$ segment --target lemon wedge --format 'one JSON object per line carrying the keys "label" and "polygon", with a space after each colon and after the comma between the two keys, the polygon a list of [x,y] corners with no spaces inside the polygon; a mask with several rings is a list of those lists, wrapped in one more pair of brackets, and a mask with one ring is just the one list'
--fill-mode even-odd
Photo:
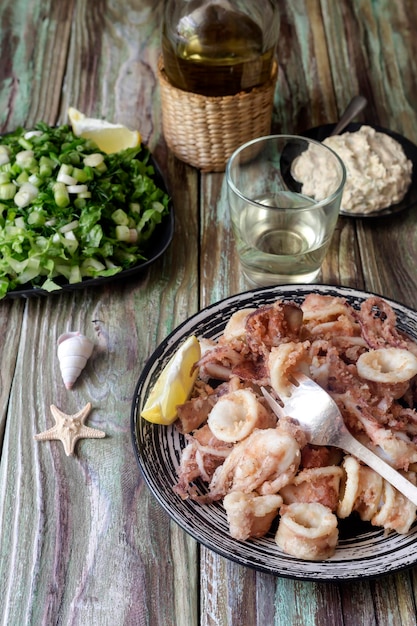
{"label": "lemon wedge", "polygon": [[89,118],[75,108],[71,107],[68,110],[68,117],[75,135],[88,139],[92,139],[97,145],[99,149],[108,154],[115,153],[127,148],[137,147],[141,142],[141,137],[139,132],[130,130],[126,127],[120,124],[114,124],[101,119]]}
{"label": "lemon wedge", "polygon": [[169,425],[173,423],[177,417],[177,405],[182,404],[188,400],[198,373],[198,368],[193,367],[200,358],[201,351],[198,339],[194,335],[187,338],[171,358],[160,374],[145,403],[141,416],[148,421],[158,424]]}

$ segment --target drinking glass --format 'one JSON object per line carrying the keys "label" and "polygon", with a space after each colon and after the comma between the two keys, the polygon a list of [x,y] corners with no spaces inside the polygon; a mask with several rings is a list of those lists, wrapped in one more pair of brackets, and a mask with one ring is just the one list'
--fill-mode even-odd
{"label": "drinking glass", "polygon": [[231,220],[242,270],[252,285],[266,285],[290,283],[310,283],[318,276],[322,263],[331,241],[338,217],[346,175],[345,166],[337,154],[325,145],[305,137],[289,135],[272,135],[251,140],[238,148],[229,158],[226,168],[226,179]]}

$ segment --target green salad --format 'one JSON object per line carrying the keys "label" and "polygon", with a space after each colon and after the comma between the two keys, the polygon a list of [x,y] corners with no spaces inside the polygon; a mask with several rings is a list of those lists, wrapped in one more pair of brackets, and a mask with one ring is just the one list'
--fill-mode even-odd
{"label": "green salad", "polygon": [[168,213],[169,196],[155,183],[149,150],[142,145],[109,155],[101,152],[93,141],[75,136],[69,126],[52,127],[40,121],[30,132],[21,128],[2,137],[0,141],[0,299],[10,291],[28,285],[50,291],[61,289],[63,284],[79,283],[82,279],[112,276],[147,259],[148,242],[155,228]]}

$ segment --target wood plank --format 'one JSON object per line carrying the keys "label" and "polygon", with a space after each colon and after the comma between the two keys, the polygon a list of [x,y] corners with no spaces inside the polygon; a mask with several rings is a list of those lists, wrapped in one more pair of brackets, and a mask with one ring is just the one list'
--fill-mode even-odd
{"label": "wood plank", "polygon": [[[304,9],[289,3],[282,7],[280,40],[278,46],[279,74],[275,103],[273,131],[278,132],[299,132],[314,125],[335,121],[353,95],[359,92],[365,93],[371,102],[362,118],[372,114],[373,102],[363,70],[366,64],[366,57],[356,42],[359,17],[354,14],[355,9],[347,2],[338,4],[321,2],[321,12],[324,20],[323,31],[320,27],[319,8],[315,2],[305,2]],[[367,583],[324,585],[286,580],[258,574],[256,578],[257,602],[257,621],[243,620],[244,623],[285,625],[289,623],[299,625],[332,623],[339,624],[377,623],[383,617],[376,618],[372,593]],[[375,289],[390,296],[387,286],[399,283],[391,279],[398,267],[387,268],[383,260],[391,243],[387,226],[385,248],[380,247],[380,236],[375,242],[375,228],[370,224],[364,225],[348,218],[340,218],[330,249],[317,282],[348,285],[361,289]],[[202,258],[207,260],[202,269],[202,305],[250,287],[244,280],[236,275],[236,251],[230,229],[225,188],[216,182],[217,188],[213,188],[213,176],[206,181],[203,175],[202,180],[203,206],[208,207],[203,220]],[[229,588],[240,588],[243,574],[239,565],[231,564],[228,568],[224,560],[202,549],[202,605],[205,624],[234,624],[235,615],[247,615],[253,620],[253,593],[248,597],[241,593],[237,608],[228,593]],[[382,264],[391,275],[379,283]],[[323,74],[318,75],[312,66],[317,59]],[[370,232],[367,240],[360,236],[365,228]],[[389,607],[389,615],[397,615],[393,603]],[[415,616],[408,606],[403,615]],[[216,281],[216,276],[226,277],[225,283]],[[308,107],[303,105],[303,93],[308,101]],[[324,38],[327,42],[327,48],[320,48]],[[346,71],[346,67],[352,67],[352,57],[355,64],[351,71]],[[410,261],[414,250],[410,245]],[[366,117],[375,123],[380,120]],[[333,82],[326,80],[331,74]],[[226,249],[226,258],[221,252]],[[410,262],[405,266],[414,267]],[[311,81],[306,87],[305,81]]]}
{"label": "wood plank", "polygon": [[14,374],[18,352],[16,348],[20,338],[24,309],[24,305],[23,301],[10,301],[2,303],[2,313],[0,316],[0,335],[2,338],[2,348],[0,356],[0,450],[6,425],[10,390],[13,383]]}
{"label": "wood plank", "polygon": [[294,3],[288,2],[280,4],[280,32],[277,48],[277,55],[279,66],[278,80],[276,89],[273,128],[274,132],[299,133],[311,127],[337,119],[333,82],[329,62],[329,54],[325,44],[319,0],[309,0],[303,3]]}
{"label": "wood plank", "polygon": [[417,45],[411,25],[417,21],[416,4],[409,0],[399,0],[394,3],[374,3],[369,0],[354,3],[344,0],[335,5],[329,0],[322,0],[322,11],[326,32],[327,45],[331,60],[331,70],[334,80],[340,112],[354,94],[360,93],[368,99],[368,106],[361,118],[372,123],[376,123],[401,133],[413,141],[417,140],[415,121],[415,89],[417,70],[415,62]]}
{"label": "wood plank", "polygon": [[163,4],[147,0],[130,0],[124,3],[122,11],[117,0],[91,3],[82,0],[75,3],[74,21],[68,56],[60,118],[65,122],[67,107],[75,104],[84,113],[124,124],[130,128],[140,130],[143,140],[153,150],[158,143],[161,131],[161,119],[156,74],[157,60],[160,53],[160,33],[162,18]]}
{"label": "wood plank", "polygon": [[61,95],[61,88],[66,62],[66,56],[71,28],[71,17],[75,0],[70,0],[64,3],[45,0],[41,3],[35,3],[28,10],[24,1],[9,3],[7,9],[3,11],[2,32],[14,33],[4,41],[2,47],[2,62],[0,70],[0,82],[2,86],[0,93],[0,128],[2,132],[9,131],[19,126],[31,127],[35,123],[41,120],[52,124],[56,122]]}
{"label": "wood plank", "polygon": [[[172,171],[171,191],[176,206],[185,206],[176,219],[176,238],[164,257],[136,280],[95,289],[65,294],[49,298],[0,304],[1,328],[18,329],[24,311],[21,346],[18,332],[11,334],[4,345],[14,355],[3,370],[2,398],[10,395],[1,466],[2,499],[0,507],[2,529],[1,593],[7,604],[3,623],[56,623],[59,614],[63,623],[137,623],[168,624],[173,619],[184,625],[198,623],[196,583],[178,587],[177,579],[197,581],[196,543],[171,523],[141,479],[130,439],[130,407],[135,384],[144,363],[157,344],[197,307],[196,270],[198,264],[196,191],[196,173],[183,174],[183,164],[166,162],[164,167],[167,178]],[[78,1],[74,7],[74,24],[67,3],[57,3],[48,20],[50,46],[46,48],[42,66],[47,81],[47,66],[53,62],[55,37],[61,41],[63,55],[68,44],[68,69],[65,79],[60,56],[48,88],[60,95],[60,81],[80,89],[80,93],[64,88],[67,99],[62,101],[62,120],[69,102],[90,114],[119,116],[120,122],[136,125],[139,111],[143,136],[158,144],[161,127],[152,120],[157,82],[146,80],[146,91],[131,78],[138,58],[151,69],[156,62],[156,45],[147,46],[159,27],[154,3],[131,2],[121,13],[115,3],[108,12],[96,5]],[[49,407],[52,402],[68,412],[74,412],[90,400],[94,404],[89,425],[106,430],[106,440],[78,442],[76,458],[66,458],[60,442],[33,442],[33,434],[53,425]],[[56,337],[68,326],[81,328],[96,340],[96,352],[73,393],[66,392],[61,382],[56,355]],[[42,81],[36,81],[30,104],[33,109],[14,112],[7,125],[39,118],[38,106],[48,113],[48,122],[57,118],[56,102],[37,105],[43,95]],[[14,69],[18,73],[20,58],[13,57]],[[133,16],[142,24],[140,37]],[[120,38],[120,50],[113,45],[116,36]],[[148,48],[153,57],[143,55]],[[56,34],[51,33],[55,19]],[[159,576],[163,563],[164,577]]]}
{"label": "wood plank", "polygon": [[[240,273],[227,207],[227,196],[223,174],[201,174],[169,155],[161,133],[161,115],[156,74],[163,3],[150,0],[102,1],[77,0],[31,3],[7,0],[1,9],[2,33],[12,28],[15,36],[5,40],[0,32],[2,63],[0,70],[0,129],[7,130],[42,119],[49,122],[65,121],[69,104],[89,114],[137,127],[160,161],[172,194],[176,215],[175,239],[165,256],[137,279],[55,297],[0,303],[0,330],[2,335],[0,439],[4,434],[0,470],[0,591],[4,624],[139,624],[193,626],[199,624],[300,625],[415,624],[416,569],[375,581],[329,584],[288,580],[249,570],[199,545],[170,520],[148,489],[139,473],[130,438],[130,405],[135,384],[147,358],[172,329],[202,307],[250,287]],[[273,127],[276,132],[301,132],[306,128],[335,120],[354,93],[362,92],[370,102],[361,119],[391,127],[417,142],[416,45],[414,34],[417,6],[413,0],[376,3],[369,0],[300,0],[280,3],[281,22],[278,48],[279,76],[275,99]],[[416,228],[414,211],[374,223],[341,217],[319,281],[373,290],[416,307]],[[90,400],[94,403],[88,424],[106,431],[106,440],[86,440],[78,443],[75,458],[66,458],[60,442],[35,442],[32,435],[52,425],[51,402],[72,413]],[[56,338],[68,327],[84,330],[96,341],[96,350],[73,393],[62,386],[56,354]]]}

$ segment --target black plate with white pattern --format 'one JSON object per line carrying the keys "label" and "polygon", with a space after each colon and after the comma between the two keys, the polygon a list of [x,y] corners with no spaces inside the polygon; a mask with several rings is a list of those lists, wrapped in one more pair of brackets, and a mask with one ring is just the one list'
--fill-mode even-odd
{"label": "black plate with white pattern", "polygon": [[[188,500],[183,500],[172,490],[176,483],[181,451],[187,442],[174,426],[165,427],[152,424],[141,418],[140,414],[149,393],[164,366],[183,341],[190,335],[215,339],[219,337],[231,315],[240,308],[255,307],[271,303],[278,299],[291,300],[302,303],[307,294],[312,292],[343,297],[354,307],[358,308],[363,301],[372,294],[348,288],[322,285],[286,285],[257,289],[233,296],[210,306],[190,318],[170,334],[157,348],[146,364],[135,389],[131,414],[131,428],[133,444],[139,466],[146,483],[158,501],[175,522],[198,541],[219,554],[240,564],[271,574],[294,579],[317,581],[351,580],[377,577],[410,567],[417,564],[417,523],[406,536],[393,533],[386,535],[384,529],[373,527],[353,517],[339,521],[339,542],[334,556],[326,561],[313,562],[301,560],[286,554],[278,548],[274,540],[274,529],[263,538],[240,542],[229,535],[225,511],[221,503],[204,505]],[[399,328],[417,341],[417,313],[404,305],[385,298],[395,311]],[[201,491],[206,488],[200,483]]]}

